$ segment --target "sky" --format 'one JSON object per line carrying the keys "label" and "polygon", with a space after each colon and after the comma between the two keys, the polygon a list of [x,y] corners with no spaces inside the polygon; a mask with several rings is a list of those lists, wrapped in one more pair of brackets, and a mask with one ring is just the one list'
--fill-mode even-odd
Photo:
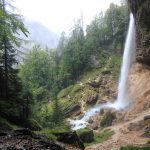
{"label": "sky", "polygon": [[50,30],[58,34],[59,34],[64,31],[64,32],[69,33],[69,32],[73,26],[75,21],[83,16],[84,26],[88,25],[91,22],[95,15],[102,11],[104,11],[108,8],[110,3],[113,2],[116,4],[120,4],[120,0],[14,0],[13,4],[23,16],[29,20],[37,21],[48,27]]}

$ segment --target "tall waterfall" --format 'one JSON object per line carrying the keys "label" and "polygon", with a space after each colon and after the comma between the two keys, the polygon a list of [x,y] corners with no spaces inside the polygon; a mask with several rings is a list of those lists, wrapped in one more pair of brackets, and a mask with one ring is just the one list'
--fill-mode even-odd
{"label": "tall waterfall", "polygon": [[92,116],[98,112],[102,109],[105,108],[109,108],[122,109],[126,107],[129,103],[126,95],[128,94],[126,93],[127,87],[127,80],[129,72],[131,65],[135,58],[135,30],[134,19],[132,14],[130,14],[130,20],[128,32],[126,40],[124,52],[122,65],[121,69],[121,73],[120,80],[118,88],[118,96],[117,100],[113,103],[107,102],[109,103],[98,105],[88,110],[84,115],[82,119],[70,120],[69,119],[71,126],[72,124],[72,129],[75,130],[86,127],[91,116]]}
{"label": "tall waterfall", "polygon": [[116,103],[119,106],[117,107],[123,108],[128,105],[129,102],[126,95],[128,94],[126,93],[127,87],[127,80],[129,72],[131,65],[134,60],[135,52],[135,29],[134,18],[132,14],[130,14],[130,20],[128,32],[126,40],[124,52],[122,65],[121,70],[120,80],[118,90],[118,97]]}

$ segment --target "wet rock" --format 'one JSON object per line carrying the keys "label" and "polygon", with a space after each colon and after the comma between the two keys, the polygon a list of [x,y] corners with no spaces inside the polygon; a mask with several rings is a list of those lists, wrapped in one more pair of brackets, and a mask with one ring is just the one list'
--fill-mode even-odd
{"label": "wet rock", "polygon": [[93,119],[91,117],[87,122],[91,124],[93,123]]}
{"label": "wet rock", "polygon": [[96,104],[104,104],[108,102],[105,100],[98,100]]}
{"label": "wet rock", "polygon": [[82,131],[79,136],[81,140],[85,143],[89,143],[93,141],[94,139],[94,135],[93,130],[86,130],[84,131],[83,129],[83,133]]}
{"label": "wet rock", "polygon": [[91,127],[93,130],[97,130],[99,127],[97,123],[93,123],[91,126]]}
{"label": "wet rock", "polygon": [[57,138],[58,141],[61,142],[74,145],[75,146],[79,148],[84,149],[84,144],[83,143],[78,136],[76,132],[65,132],[61,133],[56,133],[54,134]]}
{"label": "wet rock", "polygon": [[87,104],[93,105],[97,102],[98,98],[98,94],[97,93],[93,93],[95,94],[90,94],[92,95],[88,96],[86,102],[87,100]]}
{"label": "wet rock", "polygon": [[81,114],[81,106],[78,104],[74,104],[70,106],[64,110],[64,113],[66,117],[72,116],[76,116],[80,114]]}

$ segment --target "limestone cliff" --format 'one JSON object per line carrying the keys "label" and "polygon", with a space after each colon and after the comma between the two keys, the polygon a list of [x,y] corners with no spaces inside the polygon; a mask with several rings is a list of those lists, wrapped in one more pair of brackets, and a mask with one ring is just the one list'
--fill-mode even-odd
{"label": "limestone cliff", "polygon": [[136,61],[143,64],[150,65],[150,28],[150,1],[148,0],[128,0],[129,5],[130,9],[134,16],[136,25]]}

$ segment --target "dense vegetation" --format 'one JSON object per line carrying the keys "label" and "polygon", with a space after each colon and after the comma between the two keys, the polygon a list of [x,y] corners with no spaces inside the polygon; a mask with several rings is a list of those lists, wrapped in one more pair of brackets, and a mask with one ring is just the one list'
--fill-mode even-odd
{"label": "dense vegetation", "polygon": [[[25,58],[21,64],[17,65],[16,56],[17,47],[20,47],[20,40],[17,35],[21,30],[26,36],[27,32],[24,26],[20,16],[16,14],[9,13],[6,9],[7,2],[3,0],[4,1],[0,1],[0,40],[1,44],[0,51],[0,115],[14,121],[17,123],[22,123],[33,118],[39,121],[44,127],[61,123],[64,120],[62,108],[63,107],[58,99],[58,93],[63,89],[76,83],[85,72],[98,67],[103,68],[108,63],[111,56],[121,56],[123,49],[128,23],[128,12],[126,3],[119,6],[112,3],[105,14],[99,13],[87,27],[85,32],[83,29],[83,22],[82,18],[76,22],[69,36],[67,36],[62,32],[59,43],[56,49],[41,48],[39,45],[35,45],[30,52],[26,54]],[[52,110],[43,109],[46,102],[53,103]],[[45,115],[41,118],[41,113]]]}

